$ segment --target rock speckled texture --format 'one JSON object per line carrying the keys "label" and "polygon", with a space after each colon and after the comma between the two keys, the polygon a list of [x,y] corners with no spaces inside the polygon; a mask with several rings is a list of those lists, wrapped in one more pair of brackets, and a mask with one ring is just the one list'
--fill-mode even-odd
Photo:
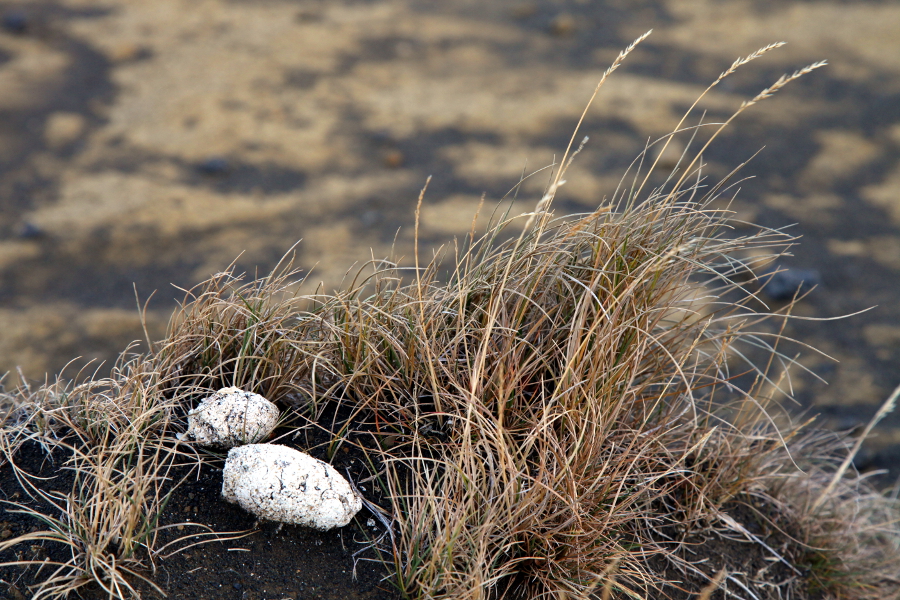
{"label": "rock speckled texture", "polygon": [[362,507],[361,499],[354,493],[349,484],[333,467],[309,455],[285,446],[270,444],[252,444],[230,449],[224,469],[222,495],[227,501],[237,504],[261,519],[300,525],[322,530],[345,526]]}
{"label": "rock speckled texture", "polygon": [[202,445],[227,449],[238,445],[255,443],[267,437],[274,429],[281,413],[276,406],[260,395],[232,387],[222,389],[204,400],[188,413],[188,427],[187,434]]}

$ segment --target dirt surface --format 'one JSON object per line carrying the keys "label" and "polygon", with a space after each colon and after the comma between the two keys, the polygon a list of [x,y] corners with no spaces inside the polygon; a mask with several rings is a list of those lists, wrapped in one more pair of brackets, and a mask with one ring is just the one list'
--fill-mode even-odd
{"label": "dirt surface", "polygon": [[[280,529],[273,523],[257,524],[253,516],[221,498],[223,460],[207,460],[201,469],[184,468],[172,473],[172,482],[188,477],[173,493],[160,520],[162,526],[171,526],[160,535],[156,548],[167,548],[156,562],[156,571],[145,573],[172,598],[195,598],[201,600],[299,600],[313,599],[394,600],[398,597],[386,580],[387,571],[374,560],[377,556],[366,548],[381,534],[377,525],[368,523],[372,516],[364,508],[349,526],[327,532],[287,525]],[[32,531],[43,530],[45,526],[35,519],[15,512],[17,507],[5,502],[17,502],[56,516],[50,506],[31,500],[21,487],[8,463],[0,466],[0,513],[0,538],[5,539]],[[67,457],[59,450],[49,456],[36,444],[26,443],[15,457],[16,465],[26,473],[48,478],[41,488],[69,493],[73,478],[71,472],[60,468]],[[27,597],[30,586],[44,579],[38,566],[26,567],[0,567],[0,597],[15,600]],[[70,551],[59,543],[39,542],[22,544],[0,554],[0,562],[20,560],[67,561]],[[336,467],[358,473],[361,457],[349,453],[340,453],[332,462]],[[78,595],[86,600],[99,600],[109,597],[93,584],[81,588]],[[226,541],[197,544],[208,539],[208,528],[196,524],[212,526]],[[149,587],[135,580],[135,584],[146,598],[160,598]],[[324,450],[313,450],[315,454],[324,458]]]}
{"label": "dirt surface", "polygon": [[[708,120],[720,120],[779,76],[819,59],[831,62],[749,112],[705,154],[713,180],[765,146],[744,173],[757,176],[743,183],[734,205],[739,217],[803,235],[782,266],[819,271],[821,283],[794,313],[824,319],[877,307],[863,314],[838,321],[792,321],[786,332],[837,360],[795,348],[828,385],[795,369],[793,384],[797,412],[818,413],[823,427],[852,429],[867,421],[900,378],[900,20],[900,5],[892,1],[788,0],[424,1],[57,0],[0,4],[0,372],[19,368],[32,381],[57,373],[73,358],[67,377],[92,359],[111,361],[128,342],[143,338],[134,295],[147,300],[150,337],[160,338],[181,291],[238,260],[239,268],[264,274],[298,239],[297,263],[312,271],[308,286],[337,287],[352,264],[390,254],[411,255],[415,200],[428,175],[433,175],[422,211],[423,253],[466,231],[483,192],[490,207],[527,171],[544,166],[563,150],[590,92],[618,51],[647,28],[655,31],[605,86],[582,131],[592,138],[573,166],[556,205],[558,215],[591,209],[613,192],[624,169],[648,140],[669,132],[700,91],[735,59],[775,40],[789,44],[741,70],[702,102]],[[900,412],[885,419],[856,462],[862,468],[888,468],[888,483],[900,476]],[[539,174],[525,183],[513,211],[531,210],[547,179]]]}
{"label": "dirt surface", "polygon": [[[400,596],[391,587],[386,569],[374,560],[378,556],[369,549],[371,541],[384,535],[384,529],[366,508],[346,527],[324,533],[290,525],[279,528],[275,523],[257,523],[252,515],[221,499],[223,460],[206,455],[201,469],[187,466],[172,473],[172,481],[179,481],[159,522],[167,528],[159,537],[155,548],[166,548],[153,571],[144,573],[170,597],[204,600],[399,600]],[[656,556],[649,563],[667,584],[659,593],[668,600],[693,600],[721,568],[731,575],[726,587],[754,586],[761,600],[779,600],[786,593],[810,600],[821,598],[803,572],[774,561],[766,548],[733,531],[699,534],[667,526],[660,530],[666,541],[681,543],[688,565]],[[751,497],[740,496],[723,507],[723,512],[795,564],[804,564],[805,557],[791,536],[790,524],[772,508]],[[0,466],[0,540],[45,528],[43,522],[18,512],[13,502],[56,516],[50,507],[32,499],[21,486],[8,462]],[[48,455],[40,445],[27,441],[13,457],[19,470],[44,479],[42,490],[69,493],[74,479],[71,471],[61,468],[68,456],[58,449]],[[0,566],[0,599],[21,600],[47,575],[48,567]],[[0,553],[0,563],[11,561],[67,561],[71,552],[60,543],[24,543]],[[307,435],[282,435],[279,443],[310,451],[314,456],[327,461],[327,435],[306,431]],[[345,445],[329,461],[357,481],[362,480],[364,455],[356,448]],[[88,584],[71,597],[93,600],[108,598],[96,584]],[[215,529],[225,541],[197,544],[209,534],[206,525]],[[145,598],[160,598],[147,584],[132,580]],[[375,490],[362,487],[368,499],[385,504]]]}
{"label": "dirt surface", "polygon": [[[807,600],[821,600],[824,596],[814,580],[809,578],[810,574],[780,561],[775,561],[757,544],[750,542],[745,535],[731,531],[702,534],[677,532],[672,527],[663,532],[671,539],[683,541],[686,555],[692,563],[692,569],[658,557],[651,560],[651,566],[664,575],[670,584],[666,592],[671,600],[696,600],[699,594],[723,568],[731,575],[723,587],[734,591],[742,585],[753,588],[760,600],[780,600],[785,597],[798,597]],[[771,548],[775,548],[795,564],[805,558],[784,528],[787,524],[774,508],[752,498],[740,496],[738,500],[727,503],[721,510],[752,535],[765,539]],[[721,589],[711,595],[714,600],[736,596]]]}

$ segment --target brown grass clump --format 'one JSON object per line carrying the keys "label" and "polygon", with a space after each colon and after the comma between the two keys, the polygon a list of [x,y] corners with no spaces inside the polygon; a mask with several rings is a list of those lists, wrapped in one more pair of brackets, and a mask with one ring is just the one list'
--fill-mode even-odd
{"label": "brown grass clump", "polygon": [[[346,443],[365,450],[378,491],[366,499],[369,509],[389,526],[373,549],[394,568],[393,584],[404,599],[716,598],[900,598],[900,540],[896,502],[876,493],[859,477],[847,476],[846,443],[840,436],[806,431],[782,417],[770,398],[780,383],[780,366],[794,363],[778,350],[780,337],[756,326],[768,316],[756,313],[736,277],[754,270],[733,255],[748,246],[780,252],[793,240],[779,231],[763,230],[740,238],[728,228],[728,212],[711,208],[730,182],[705,183],[700,155],[731,118],[663,183],[646,192],[652,167],[590,214],[555,219],[550,211],[572,153],[569,145],[547,191],[516,237],[508,237],[509,218],[449,249],[409,273],[387,261],[367,265],[344,291],[305,297],[294,294],[296,273],[287,264],[265,279],[245,283],[228,271],[190,292],[159,348],[122,366],[110,379],[69,389],[59,384],[20,395],[20,407],[2,431],[8,460],[24,438],[67,447],[79,482],[68,496],[49,494],[23,476],[23,487],[53,503],[64,517],[45,517],[49,529],[0,543],[0,548],[51,538],[73,546],[73,560],[56,566],[37,594],[57,598],[89,580],[103,584],[112,597],[126,597],[162,550],[156,547],[157,518],[165,503],[158,490],[178,456],[173,434],[184,427],[179,418],[199,393],[227,385],[241,386],[291,408],[297,418],[287,427],[326,430],[331,451]],[[821,64],[817,63],[781,80],[738,109],[738,113]],[[768,364],[746,363],[747,348],[769,352]],[[711,87],[743,64],[777,47],[777,43],[736,62]],[[687,114],[672,135],[702,136],[703,127],[683,128]],[[757,556],[761,566],[748,569],[745,554]]]}
{"label": "brown grass clump", "polygon": [[[17,564],[38,566],[47,572],[34,597],[63,597],[89,583],[96,583],[111,597],[128,597],[136,593],[132,583],[139,578],[156,587],[143,573],[156,555],[152,551],[159,530],[156,523],[166,499],[159,494],[177,455],[165,441],[169,432],[172,404],[157,393],[158,378],[146,369],[151,363],[139,360],[114,368],[112,377],[70,386],[60,381],[33,392],[27,388],[20,391],[18,407],[9,415],[0,434],[0,448],[26,494],[50,509],[39,510],[20,503],[11,503],[16,511],[32,515],[47,528],[0,542],[0,550],[26,543],[58,542],[70,548],[69,561],[23,560]],[[15,451],[27,440],[36,441],[51,451],[60,449],[67,458],[61,469],[71,473],[72,483],[69,492],[47,491],[43,482],[16,467]]]}

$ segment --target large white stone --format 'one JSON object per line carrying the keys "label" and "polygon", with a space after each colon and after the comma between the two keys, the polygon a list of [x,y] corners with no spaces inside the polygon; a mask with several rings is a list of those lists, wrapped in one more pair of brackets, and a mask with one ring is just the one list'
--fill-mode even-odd
{"label": "large white stone", "polygon": [[213,446],[227,449],[239,445],[257,442],[264,439],[274,430],[280,415],[278,408],[262,396],[233,387],[222,389],[204,400],[188,413],[188,435],[204,446]]}
{"label": "large white stone", "polygon": [[321,530],[345,526],[362,507],[361,499],[354,493],[349,484],[332,466],[309,455],[285,446],[270,444],[252,444],[234,448],[229,451],[223,472],[222,496],[230,502],[235,503],[261,519],[306,526]]}

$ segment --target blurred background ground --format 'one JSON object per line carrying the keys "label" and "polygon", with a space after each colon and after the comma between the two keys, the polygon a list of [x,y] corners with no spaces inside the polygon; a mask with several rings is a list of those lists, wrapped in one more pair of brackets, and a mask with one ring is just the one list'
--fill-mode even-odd
{"label": "blurred background ground", "polygon": [[[801,316],[828,318],[876,306],[874,310],[845,320],[792,322],[787,333],[837,358],[837,363],[807,352],[803,361],[828,381],[828,386],[798,372],[793,382],[799,410],[819,414],[822,426],[847,430],[867,421],[900,378],[900,7],[895,1],[745,0],[491,0],[327,0],[58,0],[0,4],[0,373],[18,368],[32,381],[57,373],[74,357],[69,377],[90,360],[111,361],[126,344],[143,337],[134,297],[152,297],[147,314],[151,337],[159,339],[182,291],[237,260],[242,271],[266,273],[298,239],[297,262],[329,289],[339,286],[348,268],[372,257],[411,254],[415,200],[428,174],[433,176],[422,212],[422,240],[429,249],[466,233],[483,192],[490,207],[515,184],[521,171],[546,165],[564,149],[579,114],[600,76],[622,47],[651,27],[655,31],[604,88],[582,131],[592,139],[573,167],[556,203],[557,215],[590,210],[615,191],[620,175],[647,140],[667,133],[706,85],[737,58],[775,40],[790,44],[736,73],[702,103],[711,120],[726,116],[783,73],[824,58],[831,63],[748,113],[706,155],[714,179],[761,148],[733,207],[740,217],[804,236],[783,267],[819,270],[822,284],[795,310]],[[857,463],[864,468],[890,468],[900,476],[900,414],[885,420]],[[523,186],[514,213],[532,209],[547,179],[537,176]]]}

